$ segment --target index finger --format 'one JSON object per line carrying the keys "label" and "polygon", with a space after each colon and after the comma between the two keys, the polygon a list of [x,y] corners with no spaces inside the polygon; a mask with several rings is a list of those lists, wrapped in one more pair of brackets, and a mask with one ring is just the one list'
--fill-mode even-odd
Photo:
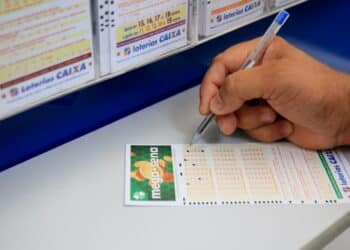
{"label": "index finger", "polygon": [[214,58],[213,62],[204,77],[201,84],[200,89],[200,107],[199,109],[201,114],[206,115],[210,112],[209,105],[212,98],[217,94],[219,89],[225,80],[226,76],[240,69],[241,66],[247,57],[250,52],[257,43],[258,42],[258,38],[252,40],[238,44],[229,48]]}

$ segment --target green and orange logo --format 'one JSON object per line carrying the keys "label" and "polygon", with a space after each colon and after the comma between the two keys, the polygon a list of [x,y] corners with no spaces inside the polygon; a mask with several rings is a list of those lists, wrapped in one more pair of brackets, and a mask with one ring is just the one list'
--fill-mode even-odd
{"label": "green and orange logo", "polygon": [[130,153],[131,161],[131,172],[130,176],[131,180],[130,184],[131,186],[130,199],[136,201],[175,201],[175,193],[174,172],[171,146],[131,146],[131,155]]}

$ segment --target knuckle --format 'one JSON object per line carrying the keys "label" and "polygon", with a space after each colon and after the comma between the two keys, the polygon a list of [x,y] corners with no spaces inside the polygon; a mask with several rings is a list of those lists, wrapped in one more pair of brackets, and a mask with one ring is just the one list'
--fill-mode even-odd
{"label": "knuckle", "polygon": [[224,55],[222,54],[224,53],[221,53],[219,54],[213,58],[212,63],[213,64],[218,63],[222,63]]}
{"label": "knuckle", "polygon": [[237,115],[238,125],[239,127],[246,130],[253,129],[259,127],[261,124],[256,120],[254,115],[248,112],[242,111],[238,112],[237,111]]}
{"label": "knuckle", "polygon": [[286,41],[285,39],[280,36],[277,35],[274,40],[274,42],[282,46]]}
{"label": "knuckle", "polygon": [[248,127],[247,121],[244,115],[245,114],[237,114],[237,123],[239,128],[246,130],[252,129],[249,125]]}
{"label": "knuckle", "polygon": [[224,86],[225,86],[225,90],[229,93],[235,93],[237,91],[236,87],[239,82],[239,77],[237,77],[237,74],[232,74],[230,75],[226,78]]}
{"label": "knuckle", "polygon": [[274,82],[279,81],[281,78],[283,71],[284,73],[284,68],[282,67],[280,62],[276,61],[271,61],[269,67],[266,68],[263,73],[265,74],[265,78],[263,79],[269,79],[269,81]]}
{"label": "knuckle", "polygon": [[261,124],[255,123],[254,124],[251,120],[242,118],[239,120],[238,121],[238,125],[241,129],[248,130],[253,129],[259,126]]}
{"label": "knuckle", "polygon": [[203,97],[204,99],[206,95],[206,91],[204,85],[203,87],[203,82],[200,86],[199,92],[199,96],[202,101]]}
{"label": "knuckle", "polygon": [[202,87],[200,87],[199,96],[201,101],[203,101],[204,97],[205,99],[205,94]]}
{"label": "knuckle", "polygon": [[275,141],[275,139],[273,135],[274,134],[272,130],[270,129],[262,129],[264,130],[260,131],[259,135],[259,139],[264,142],[271,142]]}
{"label": "knuckle", "polygon": [[284,47],[286,43],[286,42],[282,37],[276,36],[273,41],[268,48],[269,53],[273,55],[277,55],[280,54],[281,50],[282,52]]}

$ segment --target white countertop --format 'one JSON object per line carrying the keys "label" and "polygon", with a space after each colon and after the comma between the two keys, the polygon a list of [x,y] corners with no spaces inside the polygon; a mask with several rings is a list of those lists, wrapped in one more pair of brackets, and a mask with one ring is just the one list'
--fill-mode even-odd
{"label": "white countertop", "polygon": [[[201,119],[197,111],[198,89],[194,88],[145,109],[80,138],[0,173],[0,249],[8,250],[73,249],[202,249],[296,249],[306,244],[343,216],[350,211],[350,205],[325,205],[321,206],[307,205],[241,206],[221,207],[125,207],[123,203],[124,199],[124,164],[125,144],[155,144],[188,143],[194,129]],[[231,137],[221,137],[213,125],[208,132],[208,142],[236,142],[249,141],[242,134]]]}

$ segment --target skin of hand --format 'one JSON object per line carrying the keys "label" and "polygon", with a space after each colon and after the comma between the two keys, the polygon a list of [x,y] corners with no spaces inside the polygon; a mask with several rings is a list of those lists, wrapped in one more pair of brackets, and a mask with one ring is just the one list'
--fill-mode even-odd
{"label": "skin of hand", "polygon": [[[216,121],[221,131],[225,134],[232,134],[237,128],[241,128],[251,137],[264,142],[272,142],[282,139],[286,139],[304,148],[315,149],[327,149],[342,145],[350,145],[350,76],[332,69],[324,65],[290,44],[280,37],[276,37],[265,52],[260,62],[254,68],[243,70],[239,69],[257,43],[258,39],[251,40],[231,47],[216,57],[204,77],[200,89],[200,111],[201,115],[207,115],[211,112],[216,115]],[[253,106],[247,105],[247,101],[257,98],[263,99],[266,104]]]}

